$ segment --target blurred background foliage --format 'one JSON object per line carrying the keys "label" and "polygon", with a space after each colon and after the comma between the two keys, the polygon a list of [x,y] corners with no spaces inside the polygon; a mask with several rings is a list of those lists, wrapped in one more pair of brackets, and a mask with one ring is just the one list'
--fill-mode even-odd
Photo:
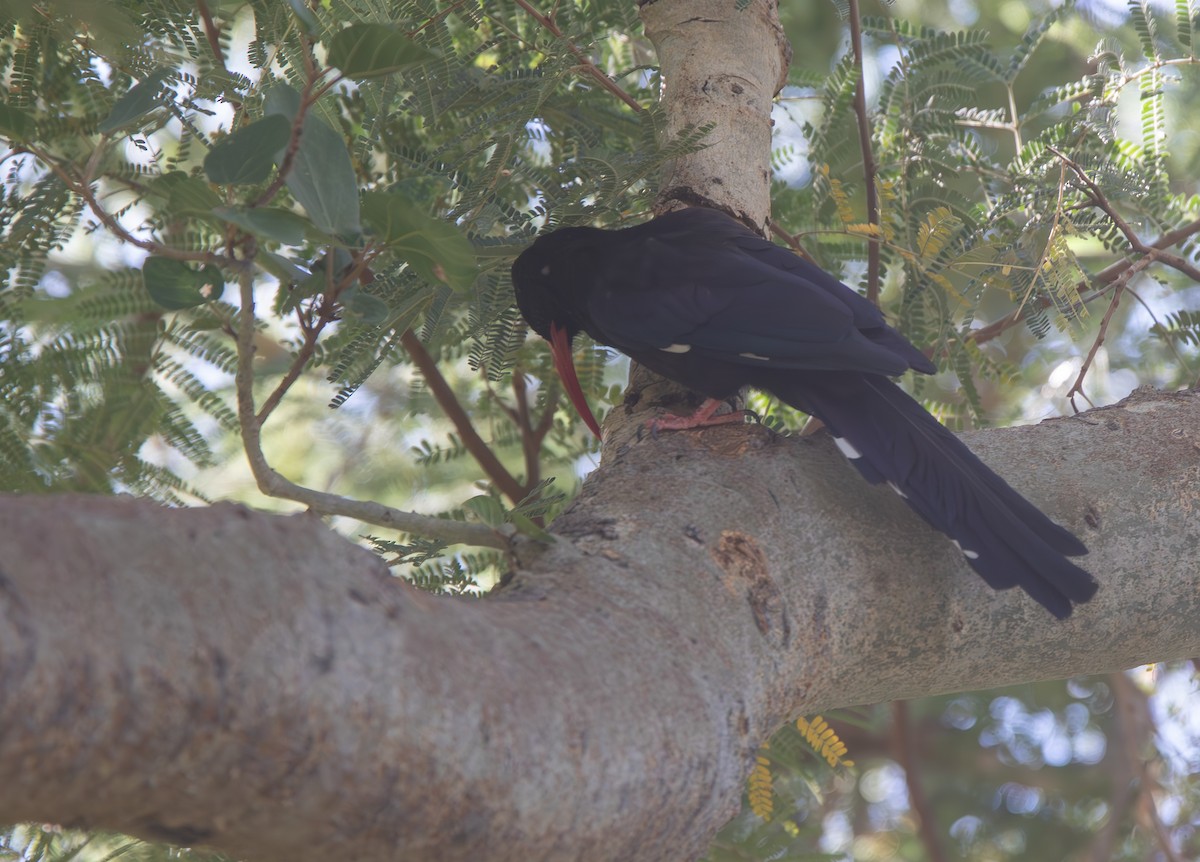
{"label": "blurred background foliage", "polygon": [[[247,297],[254,296],[254,392],[267,460],[301,486],[459,520],[510,523],[532,531],[558,511],[596,460],[595,442],[559,396],[546,347],[527,337],[512,304],[507,265],[538,231],[564,224],[616,225],[648,217],[663,161],[705,144],[706,126],[662,141],[654,57],[630,0],[274,1],[261,0],[0,1],[0,265],[0,491],[138,492],[178,506],[225,498],[293,510],[296,504],[261,496],[247,468],[234,382]],[[783,238],[872,295],[943,371],[916,391],[951,426],[1029,421],[1119,399],[1141,384],[1177,389],[1200,380],[1200,289],[1193,261],[1200,224],[1200,87],[1196,87],[1200,13],[1193,3],[900,1],[861,9],[874,176],[866,176],[851,98],[856,76],[844,1],[790,0],[780,10],[797,59],[776,109],[774,223]],[[1200,716],[1195,667],[1179,666],[826,715],[857,766],[832,768],[789,729],[764,751],[755,800],[716,840],[710,859],[1186,860],[1200,858]],[[477,593],[494,585],[503,565],[494,552],[465,549],[440,558],[437,537],[402,537],[327,511],[330,522],[399,562],[397,572],[427,588]],[[2,834],[0,859],[67,858],[83,838],[51,827],[24,827]],[[584,348],[579,375],[597,412],[619,402],[624,369],[601,349]],[[82,855],[166,853],[94,835]],[[799,418],[758,395],[750,403],[772,427],[789,430]],[[880,282],[869,278],[869,241],[879,244]],[[867,187],[881,200],[877,224],[867,223]],[[481,468],[481,448],[500,465]]]}

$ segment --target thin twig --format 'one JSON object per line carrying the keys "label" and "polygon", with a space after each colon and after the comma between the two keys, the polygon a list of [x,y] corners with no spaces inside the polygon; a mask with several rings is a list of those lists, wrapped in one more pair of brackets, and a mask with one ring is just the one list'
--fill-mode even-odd
{"label": "thin twig", "polygon": [[[877,228],[881,222],[881,214],[876,185],[877,169],[871,145],[871,128],[866,104],[864,74],[864,60],[860,14],[858,0],[849,0],[849,22],[851,42],[854,53],[857,73],[853,103],[857,121],[862,156],[868,223]],[[868,241],[867,274],[867,299],[877,306],[880,288],[881,249],[877,238],[871,237]]]}
{"label": "thin twig", "polygon": [[1183,258],[1145,244],[1133,229],[1116,210],[1103,192],[1078,163],[1054,147],[1049,145],[1048,149],[1060,158],[1087,188],[1091,204],[1101,209],[1113,222],[1125,237],[1134,252],[1145,255],[1174,268],[1196,281],[1200,281],[1200,270]]}
{"label": "thin twig", "polygon": [[[1152,320],[1154,327],[1165,332],[1164,327],[1153,309],[1139,294],[1127,285],[1125,291],[1141,305],[1143,310]],[[1174,340],[1168,337],[1164,337],[1164,341],[1178,364],[1190,377],[1195,376],[1190,364],[1176,346]]]}
{"label": "thin twig", "polygon": [[205,34],[211,50],[220,67],[227,70],[224,54],[220,44],[220,33],[206,0],[197,0],[197,7],[201,17]]}
{"label": "thin twig", "polygon": [[[1069,398],[1077,393],[1086,399],[1081,389],[1083,378],[1103,339],[1106,329],[1130,275],[1130,269],[1141,270],[1155,261],[1169,266],[1200,282],[1200,270],[1182,257],[1164,251],[1200,231],[1200,219],[1164,234],[1151,243],[1145,243],[1117,211],[1098,186],[1077,162],[1055,147],[1049,146],[1049,150],[1059,158],[1064,169],[1069,169],[1087,190],[1090,203],[1103,211],[1126,238],[1133,252],[1143,256],[1138,260],[1124,259],[1109,266],[1096,275],[1091,281],[1107,284],[1117,283],[1118,287],[1103,321],[1098,341],[1094,343],[1079,377],[1069,392]],[[978,343],[985,343],[1025,318],[1026,310],[1024,301],[1013,313],[1000,320],[972,332],[969,337]],[[1088,285],[1088,281],[1081,281],[1076,286],[1076,292],[1082,295]],[[1039,309],[1047,307],[1050,301],[1044,300],[1037,305]],[[1095,296],[1108,292],[1100,291]]]}
{"label": "thin twig", "polygon": [[[1129,269],[1118,282],[1109,305],[1103,317],[1095,339],[1081,367],[1079,374],[1067,393],[1067,397],[1076,413],[1081,412],[1075,403],[1074,399],[1076,394],[1080,395],[1091,407],[1095,406],[1082,390],[1084,380],[1099,349],[1104,342],[1108,327],[1124,293],[1128,280],[1142,267]],[[1144,258],[1139,262],[1146,266],[1150,263],[1150,258]]]}
{"label": "thin twig", "polygon": [[411,37],[416,35],[426,28],[448,16],[466,3],[468,0],[456,0],[456,1],[430,18],[423,24],[415,29],[406,33],[407,36]]}
{"label": "thin twig", "polygon": [[334,317],[333,304],[328,302],[322,302],[316,322],[302,324],[301,328],[304,333],[304,339],[286,373],[264,402],[255,419],[262,425],[276,408],[284,396],[298,379],[312,357],[319,337],[322,331]]}
{"label": "thin twig", "polygon": [[417,367],[438,404],[454,426],[468,451],[501,492],[516,505],[525,497],[527,492],[498,459],[488,444],[480,437],[471,420],[438,368],[437,364],[410,328],[400,335],[401,343]]}
{"label": "thin twig", "polygon": [[1017,107],[1015,93],[1015,89],[1012,82],[1008,82],[1006,86],[1009,104],[1010,118],[1011,118],[1009,128],[1011,129],[1014,139],[1015,153],[1020,154],[1023,149],[1023,144],[1020,127],[1020,113]]}
{"label": "thin twig", "polygon": [[298,153],[305,119],[312,102],[310,101],[316,77],[309,76],[300,97],[300,102],[292,122],[289,139],[284,156],[271,183],[249,206],[253,208],[263,207],[271,201],[284,185]]}
{"label": "thin twig", "polygon": [[770,229],[773,235],[783,239],[790,249],[797,253],[802,258],[811,263],[816,264],[816,262],[803,246],[798,237],[789,233],[773,222],[770,225]]}
{"label": "thin twig", "polygon": [[89,181],[74,177],[48,154],[28,146],[24,150],[39,160],[66,185],[68,189],[81,197],[104,226],[120,240],[157,256],[176,260],[209,263],[220,267],[237,268],[238,261],[207,251],[190,251],[171,247],[157,241],[140,238],[129,231],[99,203],[92,191]]}
{"label": "thin twig", "polygon": [[557,38],[564,40],[566,45],[579,61],[583,70],[604,88],[616,96],[635,111],[640,112],[644,110],[640,104],[594,64],[592,60],[577,46],[565,36],[554,20],[553,15],[546,15],[538,11],[526,0],[516,0],[516,3],[540,24]]}
{"label": "thin twig", "polygon": [[240,277],[241,308],[239,314],[236,338],[238,361],[235,381],[239,422],[244,450],[259,488],[266,495],[300,502],[319,514],[347,516],[360,521],[449,542],[504,549],[510,544],[505,533],[480,524],[459,522],[400,510],[377,503],[355,500],[300,486],[283,477],[268,464],[261,447],[261,426],[256,416],[253,392],[254,376],[253,366],[255,325],[253,278],[248,269]]}
{"label": "thin twig", "polygon": [[562,390],[556,390],[547,400],[538,421],[532,428],[532,441],[539,450],[542,443],[553,426],[554,415],[557,409]]}
{"label": "thin twig", "polygon": [[1039,275],[1048,266],[1052,251],[1054,240],[1059,231],[1059,225],[1064,209],[1067,184],[1066,166],[1060,166],[1060,175],[1057,185],[1057,195],[1055,208],[1045,246],[1032,271],[1029,287],[1013,315],[1020,315],[1035,291]]}
{"label": "thin twig", "polygon": [[540,440],[535,445],[531,433],[531,420],[527,396],[526,376],[514,367],[512,374],[512,385],[515,407],[510,411],[506,410],[517,426],[520,433],[525,464],[525,483],[526,493],[540,481]]}
{"label": "thin twig", "polygon": [[502,407],[518,427],[521,437],[526,469],[525,491],[527,495],[541,480],[540,462],[541,445],[553,424],[553,417],[558,403],[559,395],[557,391],[549,398],[537,423],[533,422],[529,409],[526,376],[518,369],[514,367],[512,375],[512,386],[514,394],[515,409],[511,409],[502,403]]}
{"label": "thin twig", "polygon": [[[1152,249],[1162,250],[1178,244],[1200,232],[1200,219],[1195,220],[1163,234],[1147,246]],[[967,336],[979,344],[993,339],[1012,326],[1024,319],[1025,312],[1018,312],[972,332]],[[1125,271],[1134,266],[1135,261],[1125,258],[1111,264],[1091,278],[1092,283],[1111,284],[1117,281]],[[1085,280],[1076,285],[1076,291],[1082,295],[1090,283]],[[1104,295],[1107,291],[1097,291],[1094,296],[1083,299],[1085,303],[1098,296]],[[1038,304],[1038,309],[1048,307],[1049,301],[1045,300]]]}

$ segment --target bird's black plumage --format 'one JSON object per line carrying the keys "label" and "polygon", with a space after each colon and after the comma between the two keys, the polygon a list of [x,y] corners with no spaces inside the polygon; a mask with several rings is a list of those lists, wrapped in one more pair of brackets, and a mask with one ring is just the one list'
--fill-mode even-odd
{"label": "bird's black plumage", "polygon": [[[994,589],[1020,586],[1058,618],[1068,617],[1074,603],[1090,600],[1098,586],[1089,574],[1066,558],[1087,553],[1083,544],[1017,493],[889,378],[910,370],[934,373],[933,363],[887,323],[874,305],[816,266],[751,232],[737,221],[714,210],[690,207],[623,230],[564,228],[538,238],[514,263],[512,276],[518,304],[530,327],[554,344],[557,364],[571,390],[569,343],[581,331],[657,372],[714,399],[725,399],[744,386],[757,387],[822,420],[860,473],[871,483],[888,482],[918,514],[957,543],[970,564]],[[595,426],[576,383],[571,398]]]}

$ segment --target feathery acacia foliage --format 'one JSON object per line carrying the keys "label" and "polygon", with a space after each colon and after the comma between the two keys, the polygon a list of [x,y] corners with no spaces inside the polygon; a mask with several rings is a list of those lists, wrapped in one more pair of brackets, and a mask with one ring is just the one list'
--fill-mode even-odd
{"label": "feathery acacia foliage", "polygon": [[[702,145],[709,128],[695,126],[675,141],[661,141],[651,51],[636,37],[633,7],[598,3],[559,5],[551,25],[521,7],[487,3],[449,8],[433,2],[326,4],[313,9],[256,3],[214,20],[189,3],[105,1],[106,24],[86,34],[70,16],[27,14],[3,21],[4,100],[0,128],[9,140],[0,222],[7,278],[0,300],[5,317],[0,477],[12,488],[132,488],[176,503],[203,493],[185,478],[216,458],[211,431],[239,426],[230,378],[236,371],[241,299],[231,285],[254,284],[257,340],[270,340],[279,359],[258,378],[271,413],[299,375],[315,371],[329,379],[329,405],[341,409],[384,371],[424,381],[401,337],[412,331],[436,365],[463,364],[486,380],[487,395],[472,399],[469,421],[490,438],[482,442],[458,427],[419,444],[419,464],[449,464],[488,446],[517,471],[509,505],[546,470],[561,471],[590,450],[581,425],[558,405],[545,352],[525,343],[525,328],[512,306],[507,264],[538,229],[579,222],[614,224],[649,213],[657,170],[665,160]],[[867,42],[896,51],[870,113],[873,174],[863,177],[860,155],[844,145],[856,120],[853,95],[859,69],[848,53],[817,86],[821,106],[798,150],[814,168],[814,183],[776,189],[776,223],[797,236],[821,262],[838,272],[876,246],[885,276],[884,307],[960,381],[954,394],[918,383],[944,416],[978,421],[984,411],[980,380],[997,379],[1003,363],[976,344],[980,303],[1002,295],[1038,337],[1077,320],[1114,279],[1091,287],[1084,253],[1129,261],[1138,272],[1151,262],[1130,240],[1183,229],[1198,217],[1193,197],[1173,193],[1166,140],[1172,70],[1193,63],[1191,5],[1160,21],[1144,3],[1130,3],[1131,40],[1102,39],[1083,75],[1028,93],[1021,76],[1056,27],[1071,23],[1065,4],[1036,19],[1010,52],[996,52],[982,30],[940,31],[885,17],[863,21]],[[104,239],[125,262],[73,276],[62,250],[83,235]],[[583,383],[602,405],[612,395],[595,351],[580,365]],[[407,394],[413,409],[438,413],[447,396],[419,385]],[[1119,102],[1137,96],[1140,122],[1134,133],[1117,123]],[[879,192],[878,221],[865,219],[859,201],[867,182]],[[581,69],[581,58],[625,91],[625,103]],[[521,454],[545,411],[537,466]],[[520,388],[528,404],[515,404],[513,379],[548,382]]]}
{"label": "feathery acacia foliage", "polygon": [[[435,514],[409,536],[371,536],[365,541],[425,589],[473,592],[504,562],[497,551],[458,553],[444,526],[537,534],[566,501],[545,477],[568,480],[595,447],[556,389],[548,351],[530,340],[512,302],[508,264],[539,230],[580,223],[614,226],[649,215],[662,163],[701,146],[714,129],[700,124],[664,142],[653,56],[630,2],[556,2],[551,20],[507,0],[209,4],[169,0],[95,0],[87,23],[50,4],[10,4],[0,21],[0,135],[5,139],[0,212],[0,490],[135,491],[176,505],[206,498],[195,469],[228,459],[229,439],[239,433],[250,450],[305,397],[369,425],[356,410],[400,418],[363,486],[385,498]],[[780,143],[775,167],[807,161],[809,180],[774,186],[774,223],[825,267],[862,286],[951,379],[913,384],[952,425],[979,422],[993,409],[993,385],[1016,379],[1023,356],[1005,356],[988,340],[1020,323],[1040,339],[1062,328],[1097,325],[1089,307],[1128,305],[1140,274],[1195,279],[1194,238],[1200,231],[1200,201],[1171,135],[1188,103],[1177,82],[1196,73],[1197,5],[1179,1],[1172,17],[1131,1],[1128,28],[1093,40],[1094,51],[1059,64],[1060,78],[1030,81],[1042,53],[1059,51],[1088,25],[1068,3],[1047,10],[1005,49],[981,29],[935,30],[890,17],[863,20],[868,48],[886,59],[869,113],[870,160],[857,147],[854,91],[862,70],[848,51],[824,75],[812,67],[791,69],[789,83],[812,94],[815,107],[797,137]],[[778,788],[810,780],[798,772],[778,777],[789,743],[776,739],[757,774],[753,806],[775,810],[769,826],[744,815],[723,838],[730,853],[793,846]],[[1200,314],[1182,295],[1141,333],[1161,385],[1195,380]],[[577,362],[580,382],[599,413],[621,396],[603,350],[583,348]],[[799,418],[757,394],[750,405],[781,430]],[[872,253],[879,255],[881,284],[856,277]],[[325,501],[292,497],[328,515],[353,514]],[[877,219],[862,205],[869,187],[878,195]],[[464,491],[483,472],[486,488]]]}
{"label": "feathery acacia foliage", "polygon": [[[545,355],[524,349],[524,327],[513,307],[506,267],[543,219],[554,225],[593,220],[601,213],[644,213],[662,161],[698,145],[706,129],[659,143],[656,111],[631,112],[577,78],[578,50],[602,54],[636,99],[651,106],[643,46],[617,40],[591,46],[591,34],[632,27],[636,13],[592,5],[563,7],[556,16],[559,36],[525,13],[503,5],[448,9],[435,2],[298,5],[252,3],[217,19],[188,2],[106,2],[101,26],[29,8],[3,22],[1,133],[10,141],[3,192],[4,373],[0,380],[0,484],[9,489],[128,488],[177,502],[202,494],[171,470],[213,463],[209,419],[228,432],[239,425],[228,376],[236,371],[242,301],[229,286],[250,284],[257,301],[255,334],[292,359],[262,375],[281,397],[299,373],[320,370],[334,387],[330,406],[345,406],[379,369],[409,366],[400,335],[414,329],[433,362],[465,361],[504,391],[516,375],[548,379]],[[531,405],[498,395],[476,401],[471,420],[494,430],[488,445],[512,462],[534,432],[547,440],[545,463],[567,466],[592,446],[550,389],[520,385]],[[72,280],[62,249],[83,234],[104,239],[130,262],[123,268]],[[538,484],[542,465],[526,463],[525,491]],[[165,466],[152,470],[142,454],[156,448]],[[584,366],[585,383],[599,382],[599,363]],[[548,428],[537,427],[538,410],[554,415]]]}

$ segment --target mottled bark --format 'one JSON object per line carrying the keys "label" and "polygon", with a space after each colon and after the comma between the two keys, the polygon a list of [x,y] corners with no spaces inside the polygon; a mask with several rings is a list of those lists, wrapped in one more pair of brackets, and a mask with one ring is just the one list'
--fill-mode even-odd
{"label": "mottled bark", "polygon": [[720,208],[762,231],[770,212],[770,159],[773,99],[785,83],[791,50],[778,18],[777,0],[757,0],[740,9],[731,0],[662,0],[642,4],[641,13],[646,32],[657,50],[663,83],[661,102],[666,118],[665,141],[673,141],[688,129],[711,126],[701,149],[671,163],[663,174],[658,206],[673,207],[680,203]]}
{"label": "mottled bark", "polygon": [[231,505],[175,511],[136,500],[70,496],[0,498],[0,800],[0,821],[34,820],[113,829],[186,844],[204,843],[250,860],[306,860],[338,855],[364,860],[677,860],[695,857],[736,808],[752,752],[783,719],[827,708],[1119,668],[1200,653],[1200,397],[1146,392],[1120,406],[1030,427],[972,434],[969,442],[1025,494],[1089,542],[1088,566],[1103,584],[1097,598],[1061,624],[1020,592],[993,593],[892,494],[865,485],[824,436],[782,440],[757,427],[725,427],[615,444],[575,505],[554,524],[554,545],[520,544],[513,581],[497,596],[483,601],[429,597],[390,577],[376,558],[331,533],[315,518],[262,515]]}

